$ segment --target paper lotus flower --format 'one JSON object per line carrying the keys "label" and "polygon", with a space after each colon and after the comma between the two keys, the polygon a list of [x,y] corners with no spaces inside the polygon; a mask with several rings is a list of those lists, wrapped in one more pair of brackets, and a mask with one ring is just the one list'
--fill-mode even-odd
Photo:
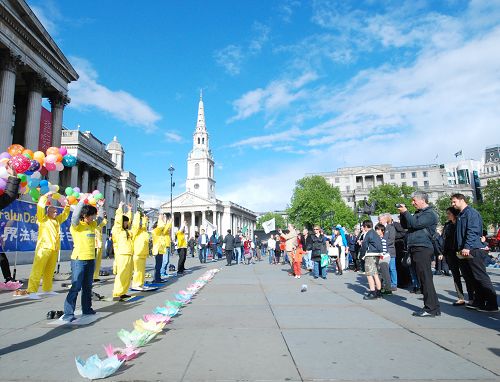
{"label": "paper lotus flower", "polygon": [[165,315],[159,314],[145,314],[144,316],[143,314],[143,320],[146,322],[165,323],[166,324],[170,321],[170,317]]}
{"label": "paper lotus flower", "polygon": [[18,281],[10,281],[3,283],[4,282],[0,282],[0,290],[16,290],[20,288],[23,284],[22,282]]}
{"label": "paper lotus flower", "polygon": [[179,301],[174,301],[166,300],[165,303],[166,307],[181,308],[183,305],[183,303]]}
{"label": "paper lotus flower", "polygon": [[165,323],[161,323],[151,322],[153,321],[146,322],[141,319],[139,319],[134,322],[134,329],[139,332],[149,332],[160,333],[165,326],[166,325]]}
{"label": "paper lotus flower", "polygon": [[118,348],[114,346],[110,344],[106,346],[103,346],[108,357],[112,357],[115,356],[117,357],[119,361],[129,361],[135,358],[140,353],[140,349],[132,347]]}
{"label": "paper lotus flower", "polygon": [[82,377],[87,378],[92,380],[106,378],[116,372],[123,362],[121,361],[115,356],[110,357],[102,360],[95,354],[85,361],[79,357],[76,357],[75,360],[78,371]]}
{"label": "paper lotus flower", "polygon": [[157,334],[153,332],[141,332],[134,330],[130,332],[123,329],[121,329],[117,334],[120,339],[124,343],[126,347],[142,347],[152,340]]}
{"label": "paper lotus flower", "polygon": [[164,315],[169,317],[173,317],[178,314],[179,308],[173,307],[156,307],[153,311],[153,313],[158,314]]}
{"label": "paper lotus flower", "polygon": [[180,301],[185,304],[187,304],[191,301],[191,297],[186,296],[178,294],[176,294],[175,297],[178,301]]}

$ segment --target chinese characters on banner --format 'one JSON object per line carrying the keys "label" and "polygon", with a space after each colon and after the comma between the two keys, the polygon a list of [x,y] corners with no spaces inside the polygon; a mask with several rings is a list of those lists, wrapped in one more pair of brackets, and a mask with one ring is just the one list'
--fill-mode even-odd
{"label": "chinese characters on banner", "polygon": [[39,150],[45,152],[48,148],[52,146],[52,115],[50,111],[42,107],[41,111],[40,126],[40,131],[38,148],[30,148],[34,151]]}
{"label": "chinese characters on banner", "polygon": [[[38,226],[36,222],[36,204],[18,200],[16,200],[4,209],[0,211],[0,248],[3,252],[28,251],[34,251],[35,249],[38,236]],[[73,245],[72,238],[70,234],[70,227],[71,215],[60,227],[61,250],[73,250]],[[62,208],[58,208],[59,212],[62,212]]]}

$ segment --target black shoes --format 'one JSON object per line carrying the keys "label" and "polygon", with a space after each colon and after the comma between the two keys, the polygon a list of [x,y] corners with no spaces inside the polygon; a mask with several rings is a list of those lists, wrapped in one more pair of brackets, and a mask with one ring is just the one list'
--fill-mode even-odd
{"label": "black shoes", "polygon": [[432,313],[425,310],[420,310],[422,311],[414,312],[411,314],[415,317],[428,317],[433,318],[441,315],[441,312],[439,311]]}
{"label": "black shoes", "polygon": [[410,293],[418,294],[422,294],[422,292],[420,288],[414,287],[411,291],[410,289]]}
{"label": "black shoes", "polygon": [[49,311],[46,316],[47,320],[54,319],[58,319],[64,315],[63,311],[55,311],[51,310],[53,311]]}
{"label": "black shoes", "polygon": [[371,291],[366,294],[363,298],[365,300],[371,300],[379,298],[383,297],[382,296],[380,289],[379,291]]}

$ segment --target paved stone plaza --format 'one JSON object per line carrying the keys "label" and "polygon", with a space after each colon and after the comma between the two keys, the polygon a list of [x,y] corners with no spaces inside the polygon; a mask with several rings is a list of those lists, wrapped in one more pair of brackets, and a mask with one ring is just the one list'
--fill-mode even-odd
{"label": "paved stone plaza", "polygon": [[[45,318],[47,310],[62,310],[65,291],[59,282],[54,283],[60,295],[40,300],[14,300],[8,292],[0,293],[0,381],[81,381],[73,358],[78,355],[84,358],[96,353],[103,358],[103,344],[123,345],[115,333],[121,328],[131,330],[133,321],[141,317],[199,276],[208,268],[219,266],[223,269],[168,326],[166,331],[145,347],[137,359],[125,364],[109,381],[256,381],[345,380],[358,381],[379,380],[500,380],[500,314],[484,314],[450,306],[454,299],[452,278],[439,276],[435,278],[443,314],[440,318],[413,318],[410,313],[422,304],[417,297],[402,289],[381,301],[363,301],[364,277],[348,271],[341,277],[330,274],[327,280],[317,281],[306,275],[299,280],[287,276],[287,267],[273,266],[264,261],[254,265],[225,267],[223,261],[202,266],[189,257],[187,265],[193,271],[180,278],[173,278],[158,292],[144,293],[145,298],[129,303],[95,302],[94,307],[102,318],[90,325],[71,328],[51,326]],[[110,296],[113,277],[106,277],[107,281],[94,287],[96,292]],[[31,266],[22,266],[18,268],[18,278],[27,278]],[[500,283],[499,269],[489,272],[498,291]],[[308,292],[300,293],[301,284],[308,284]],[[67,271],[69,263],[64,263],[62,271]],[[111,261],[105,260],[103,266],[111,266]]]}

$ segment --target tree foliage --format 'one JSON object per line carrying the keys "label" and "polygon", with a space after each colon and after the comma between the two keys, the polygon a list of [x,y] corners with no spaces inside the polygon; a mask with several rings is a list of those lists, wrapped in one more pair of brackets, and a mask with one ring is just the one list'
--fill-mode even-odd
{"label": "tree foliage", "polygon": [[262,229],[262,222],[268,221],[274,218],[275,219],[275,223],[276,229],[286,229],[287,225],[285,219],[280,214],[272,212],[268,212],[263,215],[262,215],[257,219],[257,223],[256,225],[257,229]]}
{"label": "tree foliage", "polygon": [[[440,224],[444,225],[446,223],[447,219],[446,209],[451,206],[451,194],[442,194],[437,200],[434,204],[434,206],[438,214]],[[466,201],[470,206],[472,203],[472,199],[468,196],[466,196]]]}
{"label": "tree foliage", "polygon": [[335,224],[339,224],[351,228],[356,224],[357,219],[352,209],[348,207],[341,197],[340,190],[336,187],[331,186],[322,176],[310,176],[298,180],[291,199],[291,203],[288,212],[290,219],[297,227],[311,227],[317,224],[326,227],[331,227]]}
{"label": "tree foliage", "polygon": [[398,214],[399,212],[395,206],[397,204],[404,203],[411,212],[413,209],[411,203],[411,195],[415,190],[413,187],[404,185],[400,186],[392,184],[383,184],[385,185],[378,186],[371,189],[368,198],[369,203],[375,201],[377,202],[376,207],[375,214],[385,213]]}
{"label": "tree foliage", "polygon": [[478,204],[477,207],[481,214],[484,222],[486,226],[492,225],[496,227],[500,224],[500,179],[494,180],[489,179],[487,185],[482,189],[483,198],[483,202]]}

